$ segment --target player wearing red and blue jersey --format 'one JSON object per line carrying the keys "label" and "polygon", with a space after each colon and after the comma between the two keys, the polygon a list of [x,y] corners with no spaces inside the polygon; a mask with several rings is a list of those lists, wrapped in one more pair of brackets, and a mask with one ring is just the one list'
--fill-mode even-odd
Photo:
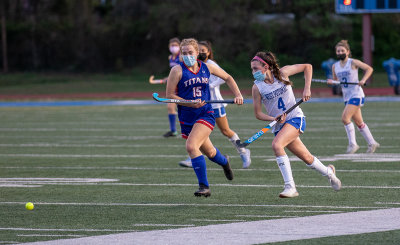
{"label": "player wearing red and blue jersey", "polygon": [[206,104],[205,100],[210,100],[209,81],[210,74],[215,75],[226,81],[229,87],[235,96],[234,102],[239,105],[243,104],[243,98],[237,85],[234,79],[222,69],[214,65],[206,64],[198,60],[199,51],[198,42],[194,39],[184,39],[180,45],[180,54],[184,63],[172,68],[168,78],[166,94],[168,98],[173,99],[198,100],[198,103],[188,104],[178,104],[178,114],[183,138],[187,139],[186,144],[186,149],[191,159],[193,168],[196,174],[200,188],[195,192],[195,196],[204,196],[206,197],[211,195],[207,178],[206,163],[203,154],[207,156],[212,161],[221,165],[228,180],[233,180],[233,173],[230,167],[229,158],[223,155],[212,143],[209,137],[215,125],[215,119],[213,115],[213,110],[210,104]]}

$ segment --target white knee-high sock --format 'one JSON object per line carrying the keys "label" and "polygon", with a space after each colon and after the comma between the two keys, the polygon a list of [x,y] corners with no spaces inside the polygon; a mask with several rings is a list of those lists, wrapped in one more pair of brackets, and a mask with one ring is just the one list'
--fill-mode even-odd
{"label": "white knee-high sock", "polygon": [[280,156],[276,157],[276,160],[281,173],[284,180],[285,185],[288,184],[289,184],[294,187],[295,187],[294,179],[293,179],[291,167],[289,159],[287,155],[282,155],[284,156]]}
{"label": "white knee-high sock", "polygon": [[375,144],[376,142],[373,137],[370,131],[368,125],[364,123],[361,127],[358,127],[359,132],[360,132],[365,139],[367,141],[368,145]]}
{"label": "white knee-high sock", "polygon": [[316,170],[317,172],[321,173],[322,176],[326,176],[327,178],[331,173],[332,175],[332,169],[328,167],[327,167],[323,164],[322,164],[318,158],[314,156],[314,160],[312,164],[310,165],[306,165],[312,169]]}
{"label": "white knee-high sock", "polygon": [[236,143],[236,141],[240,139],[236,133],[230,138],[229,139],[233,145],[236,149],[239,154],[244,153],[245,153],[245,148],[243,147],[239,147]]}
{"label": "white knee-high sock", "polygon": [[348,123],[350,124],[344,125],[348,138],[349,141],[349,145],[357,145],[355,134],[355,128],[353,123],[352,122]]}

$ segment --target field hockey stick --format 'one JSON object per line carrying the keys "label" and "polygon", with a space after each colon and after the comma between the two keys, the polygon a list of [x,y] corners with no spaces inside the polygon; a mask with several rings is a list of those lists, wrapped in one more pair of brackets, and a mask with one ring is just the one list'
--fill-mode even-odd
{"label": "field hockey stick", "polygon": [[[280,116],[270,123],[244,142],[242,143],[241,144],[240,140],[236,140],[236,144],[240,147],[245,147],[252,143],[252,142],[256,140],[268,131],[280,120],[281,116]],[[288,114],[289,113],[304,101],[301,99],[295,104],[283,113],[286,114]]]}
{"label": "field hockey stick", "polygon": [[[332,80],[332,84],[346,84],[353,85],[357,85],[360,83],[348,82],[342,82],[334,80]],[[319,79],[312,79],[313,82],[327,83],[327,80]],[[365,87],[365,84],[364,85]]]}
{"label": "field hockey stick", "polygon": [[[199,103],[199,101],[197,100],[172,99],[162,98],[158,97],[158,93],[153,93],[153,99],[159,102],[166,103],[183,103],[187,104],[192,103]],[[207,100],[209,101],[205,101],[205,103],[223,103],[234,104],[234,100]]]}
{"label": "field hockey stick", "polygon": [[164,80],[165,79],[154,79],[154,75],[151,75],[149,79],[149,83],[152,84],[161,84],[165,83]]}

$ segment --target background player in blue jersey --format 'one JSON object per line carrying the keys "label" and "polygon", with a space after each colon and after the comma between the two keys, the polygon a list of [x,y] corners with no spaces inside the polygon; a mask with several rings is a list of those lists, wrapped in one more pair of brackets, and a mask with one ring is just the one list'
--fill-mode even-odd
{"label": "background player in blue jersey", "polygon": [[210,99],[209,78],[211,74],[215,75],[225,80],[235,97],[234,102],[239,105],[243,104],[243,98],[237,85],[234,79],[222,69],[214,65],[206,64],[198,60],[199,50],[198,42],[194,39],[184,39],[180,45],[180,52],[183,62],[178,66],[173,67],[170,72],[168,79],[166,93],[167,97],[173,99],[177,99],[198,100],[198,103],[188,104],[178,104],[178,115],[181,127],[182,137],[186,139],[186,149],[191,159],[193,168],[196,174],[200,188],[195,192],[195,196],[210,196],[211,194],[207,177],[206,164],[203,154],[207,156],[212,161],[222,166],[226,177],[229,181],[233,179],[233,174],[227,156],[222,155],[218,149],[214,147],[209,137],[215,125],[215,119],[213,114],[213,110],[210,104],[203,102]]}
{"label": "background player in blue jersey", "polygon": [[[251,165],[250,150],[242,147],[239,147],[236,143],[237,140],[240,140],[239,136],[230,128],[226,114],[225,108],[227,104],[221,104],[213,103],[212,107],[214,111],[214,116],[216,120],[216,123],[222,134],[228,138],[234,146],[238,152],[241,158],[243,168],[247,168]],[[211,43],[207,41],[199,41],[199,60],[200,60],[208,64],[212,64],[218,66],[214,60],[212,48]],[[220,92],[220,86],[226,82],[224,80],[214,75],[210,75],[209,83],[211,100],[224,100]],[[185,167],[192,167],[191,163],[191,159],[190,157],[180,162],[179,161],[179,165]]]}
{"label": "background player in blue jersey", "polygon": [[[365,96],[362,87],[370,76],[372,76],[373,68],[359,60],[350,58],[351,53],[349,44],[348,44],[347,40],[342,40],[334,47],[339,61],[332,66],[333,79],[345,83],[341,85],[343,94],[343,98],[345,103],[345,107],[342,114],[342,119],[348,138],[349,144],[346,153],[351,154],[355,153],[359,148],[359,147],[356,141],[354,125],[351,120],[355,122],[359,131],[367,142],[368,146],[367,153],[373,153],[380,145],[376,142],[362,116],[361,108],[364,104],[364,100]],[[358,69],[361,68],[365,72],[363,77],[359,82],[358,77]],[[360,85],[348,85],[346,82],[358,83]],[[332,80],[328,80],[328,84],[332,84]]]}
{"label": "background player in blue jersey", "polygon": [[[292,83],[289,79],[289,76],[304,72],[305,84],[302,99],[307,102],[311,96],[311,90],[312,66],[309,64],[302,64],[288,65],[280,68],[273,53],[269,52],[258,52],[255,57],[251,60],[251,67],[255,81],[252,90],[254,111],[257,119],[265,121],[272,121],[284,114],[274,127],[275,138],[272,142],[272,148],[275,154],[277,163],[284,180],[284,191],[278,195],[282,198],[288,198],[295,197],[299,195],[296,189],[291,168],[290,161],[285,151],[286,148],[306,163],[308,167],[317,171],[323,176],[327,177],[331,185],[334,190],[340,190],[341,186],[341,181],[335,176],[335,169],[333,165],[326,166],[320,162],[318,158],[312,155],[300,139],[300,135],[304,132],[306,124],[304,115],[300,107],[296,107],[293,111],[287,114],[282,113],[295,104],[296,100],[292,88]],[[267,114],[262,111],[262,104],[264,104]]]}
{"label": "background player in blue jersey", "polygon": [[[177,38],[171,38],[169,42],[169,49],[171,53],[172,54],[168,57],[169,61],[169,65],[171,69],[173,67],[180,64],[180,59],[179,54],[180,50],[179,46],[181,41]],[[176,105],[172,103],[168,103],[170,104],[167,104],[168,116],[170,128],[171,129],[162,136],[166,137],[170,137],[177,136],[176,123]],[[165,84],[167,82],[167,78],[163,78]]]}

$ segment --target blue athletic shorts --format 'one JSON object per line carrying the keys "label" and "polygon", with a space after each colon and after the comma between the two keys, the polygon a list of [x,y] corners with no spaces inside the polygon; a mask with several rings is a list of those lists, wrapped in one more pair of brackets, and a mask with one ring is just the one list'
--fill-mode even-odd
{"label": "blue athletic shorts", "polygon": [[178,108],[178,114],[181,128],[181,132],[182,138],[187,139],[195,123],[200,123],[208,127],[209,127],[212,131],[215,125],[215,118],[213,114],[214,112],[211,107],[204,106],[204,107],[197,109],[193,110],[187,109],[179,110]]}
{"label": "blue athletic shorts", "polygon": [[214,113],[213,114],[215,118],[218,118],[226,116],[226,114],[225,107],[221,107],[221,108],[212,109],[214,110]]}
{"label": "blue athletic shorts", "polygon": [[275,137],[286,123],[287,125],[287,123],[291,125],[297,129],[303,134],[306,128],[306,122],[305,117],[296,117],[291,119],[290,119],[285,122],[281,127],[279,130],[274,133],[275,135]]}
{"label": "blue athletic shorts", "polygon": [[361,98],[352,98],[349,100],[344,102],[346,106],[348,104],[349,104],[357,106],[363,106],[365,101],[365,98],[363,97]]}

